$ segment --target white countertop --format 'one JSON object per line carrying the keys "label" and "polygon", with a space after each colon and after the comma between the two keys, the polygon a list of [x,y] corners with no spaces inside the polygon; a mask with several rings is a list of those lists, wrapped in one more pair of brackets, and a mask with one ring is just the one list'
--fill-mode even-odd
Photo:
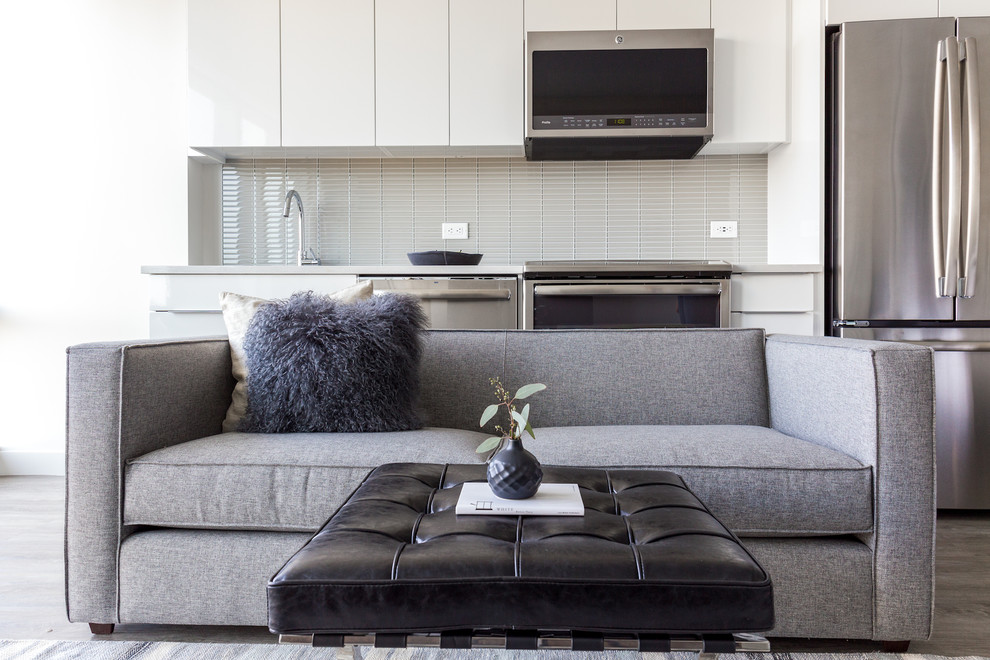
{"label": "white countertop", "polygon": [[477,276],[515,276],[522,273],[522,265],[508,265],[504,264],[465,266],[416,266],[406,263],[389,265],[354,265],[288,266],[274,265],[252,266],[143,266],[141,272],[145,274],[160,275],[205,274],[228,275],[298,275],[302,274],[327,275],[355,274],[361,276],[378,276],[385,275],[408,276],[464,275]]}
{"label": "white countertop", "polygon": [[[415,266],[405,263],[386,265],[365,265],[288,266],[274,265],[251,266],[144,266],[140,269],[143,274],[158,275],[297,275],[301,274],[324,275],[340,275],[355,274],[359,276],[514,276],[522,274],[522,265],[502,264],[482,264],[474,266]],[[818,273],[823,271],[822,265],[806,264],[733,264],[733,273]]]}
{"label": "white countertop", "polygon": [[819,273],[823,272],[823,266],[816,264],[733,264],[733,273]]}

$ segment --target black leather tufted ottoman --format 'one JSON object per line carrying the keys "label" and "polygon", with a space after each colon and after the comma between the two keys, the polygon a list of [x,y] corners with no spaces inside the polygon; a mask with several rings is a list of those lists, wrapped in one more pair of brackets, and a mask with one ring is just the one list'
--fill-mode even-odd
{"label": "black leather tufted ottoman", "polygon": [[774,623],[772,584],[768,574],[674,473],[662,471],[547,467],[545,481],[579,483],[586,508],[585,517],[456,516],[453,511],[463,482],[484,480],[484,465],[389,464],[375,469],[315,536],[287,562],[268,584],[269,627],[275,633],[324,636],[326,644],[342,643],[344,634],[376,633],[381,640],[390,633],[402,635],[429,632],[494,630],[588,631],[603,634],[722,634],[767,631]]}

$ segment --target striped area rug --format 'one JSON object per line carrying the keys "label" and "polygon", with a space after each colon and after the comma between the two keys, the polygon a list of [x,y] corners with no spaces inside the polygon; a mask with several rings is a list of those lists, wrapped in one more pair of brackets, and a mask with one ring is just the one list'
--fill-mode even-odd
{"label": "striped area rug", "polygon": [[[698,660],[696,653],[644,653],[625,651],[587,652],[559,651],[516,651],[477,649],[462,651],[430,649],[377,649],[369,647],[355,647],[343,649],[329,649],[292,645],[160,642],[0,640],[0,660],[309,660],[313,659],[368,660],[639,660]],[[808,653],[725,654],[719,660],[947,660],[942,656],[913,654],[853,653],[829,654]],[[990,660],[982,656],[967,656],[951,660]]]}

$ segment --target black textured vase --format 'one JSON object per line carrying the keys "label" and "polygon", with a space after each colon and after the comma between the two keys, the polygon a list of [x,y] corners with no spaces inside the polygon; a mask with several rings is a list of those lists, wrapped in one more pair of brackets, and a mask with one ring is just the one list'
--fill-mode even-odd
{"label": "black textured vase", "polygon": [[535,495],[543,477],[543,472],[539,462],[532,453],[524,449],[521,439],[510,439],[507,446],[493,456],[488,465],[487,480],[493,492],[497,497],[505,499],[524,499]]}

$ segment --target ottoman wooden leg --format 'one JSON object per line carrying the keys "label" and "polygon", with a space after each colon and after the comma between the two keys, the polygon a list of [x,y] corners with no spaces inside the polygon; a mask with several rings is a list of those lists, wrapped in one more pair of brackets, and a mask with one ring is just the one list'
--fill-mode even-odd
{"label": "ottoman wooden leg", "polygon": [[112,634],[114,630],[115,624],[111,623],[106,624],[96,623],[88,623],[92,634],[97,635],[108,635]]}
{"label": "ottoman wooden leg", "polygon": [[882,643],[883,651],[889,653],[905,653],[908,651],[910,640],[905,641],[883,641]]}

